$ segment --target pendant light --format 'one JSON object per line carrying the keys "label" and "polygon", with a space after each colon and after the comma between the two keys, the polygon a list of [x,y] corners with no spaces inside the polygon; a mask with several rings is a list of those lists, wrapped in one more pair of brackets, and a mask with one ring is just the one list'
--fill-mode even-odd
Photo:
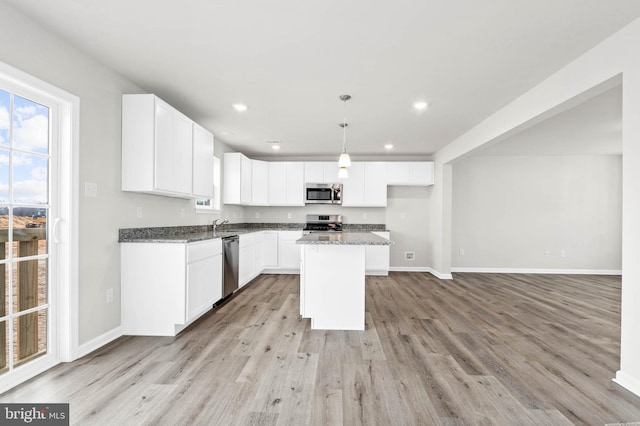
{"label": "pendant light", "polygon": [[346,127],[349,125],[346,121],[346,102],[352,97],[349,95],[342,95],[338,98],[344,103],[344,114],[343,123],[338,124],[343,128],[343,147],[342,152],[339,158],[338,164],[340,168],[339,177],[348,177],[348,173],[347,168],[351,166],[351,160],[346,150]]}

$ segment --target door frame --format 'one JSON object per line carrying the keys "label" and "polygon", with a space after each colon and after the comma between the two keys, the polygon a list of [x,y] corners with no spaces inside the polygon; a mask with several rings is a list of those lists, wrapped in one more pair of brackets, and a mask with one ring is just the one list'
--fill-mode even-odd
{"label": "door frame", "polygon": [[[56,191],[59,195],[58,214],[51,226],[51,240],[56,241],[57,259],[51,259],[51,270],[56,272],[57,290],[51,303],[55,305],[50,322],[55,322],[57,330],[57,338],[52,347],[54,352],[46,363],[45,368],[49,368],[59,363],[72,361],[78,357],[79,291],[79,135],[79,115],[80,99],[76,96],[0,61],[0,77],[10,84],[51,99],[59,112],[52,117],[57,121],[57,137],[58,141],[57,158],[53,158],[57,163],[58,176],[54,179],[57,186]],[[30,367],[29,363],[18,369],[10,380],[6,380],[0,388],[1,393],[42,372],[43,365]]]}

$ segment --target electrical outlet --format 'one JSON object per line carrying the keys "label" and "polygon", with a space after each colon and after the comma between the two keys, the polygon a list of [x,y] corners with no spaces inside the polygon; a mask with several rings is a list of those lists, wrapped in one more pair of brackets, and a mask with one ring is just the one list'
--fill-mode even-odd
{"label": "electrical outlet", "polygon": [[292,213],[290,212],[287,213],[287,218],[290,219],[292,219]]}
{"label": "electrical outlet", "polygon": [[368,219],[368,215],[367,213],[363,213],[362,218],[363,216],[363,220],[367,220]]}
{"label": "electrical outlet", "polygon": [[560,257],[564,258],[565,256],[566,258],[566,254],[565,250],[561,250],[560,253]]}
{"label": "electrical outlet", "polygon": [[544,256],[550,256],[550,252],[549,250],[545,250],[544,254],[546,255]]}
{"label": "electrical outlet", "polygon": [[404,255],[406,261],[411,261],[415,260],[415,252],[411,251],[407,252],[405,252]]}
{"label": "electrical outlet", "polygon": [[406,219],[406,215],[405,212],[401,212],[400,214],[400,218],[401,220],[405,220]]}
{"label": "electrical outlet", "polygon": [[114,295],[113,288],[110,288],[106,290],[106,303],[112,303]]}
{"label": "electrical outlet", "polygon": [[181,208],[180,212],[180,216],[182,217],[186,217],[185,216],[186,213],[184,208]]}
{"label": "electrical outlet", "polygon": [[459,249],[459,254],[460,256],[464,256],[465,254],[465,250],[463,249]]}
{"label": "electrical outlet", "polygon": [[143,207],[137,207],[136,212],[137,219],[138,218],[142,218],[143,216]]}
{"label": "electrical outlet", "polygon": [[256,219],[260,219],[260,212],[255,212],[255,217]]}

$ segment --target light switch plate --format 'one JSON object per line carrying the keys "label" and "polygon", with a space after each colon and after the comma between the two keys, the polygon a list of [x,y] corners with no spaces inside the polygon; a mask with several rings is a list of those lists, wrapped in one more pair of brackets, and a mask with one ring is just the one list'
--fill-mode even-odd
{"label": "light switch plate", "polygon": [[97,183],[91,182],[85,182],[85,197],[97,197],[98,192],[98,188]]}

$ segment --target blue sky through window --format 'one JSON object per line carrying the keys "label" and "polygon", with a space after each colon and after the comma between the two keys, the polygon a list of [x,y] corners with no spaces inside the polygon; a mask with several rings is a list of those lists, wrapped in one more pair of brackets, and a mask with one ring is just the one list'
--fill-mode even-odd
{"label": "blue sky through window", "polygon": [[[13,181],[14,203],[29,204],[46,204],[48,199],[47,195],[49,136],[49,109],[44,106],[30,100],[17,96],[13,96],[13,110],[11,103],[11,94],[0,89],[0,203],[9,203],[9,160],[11,156],[13,167]],[[9,147],[19,151],[13,151]]]}

